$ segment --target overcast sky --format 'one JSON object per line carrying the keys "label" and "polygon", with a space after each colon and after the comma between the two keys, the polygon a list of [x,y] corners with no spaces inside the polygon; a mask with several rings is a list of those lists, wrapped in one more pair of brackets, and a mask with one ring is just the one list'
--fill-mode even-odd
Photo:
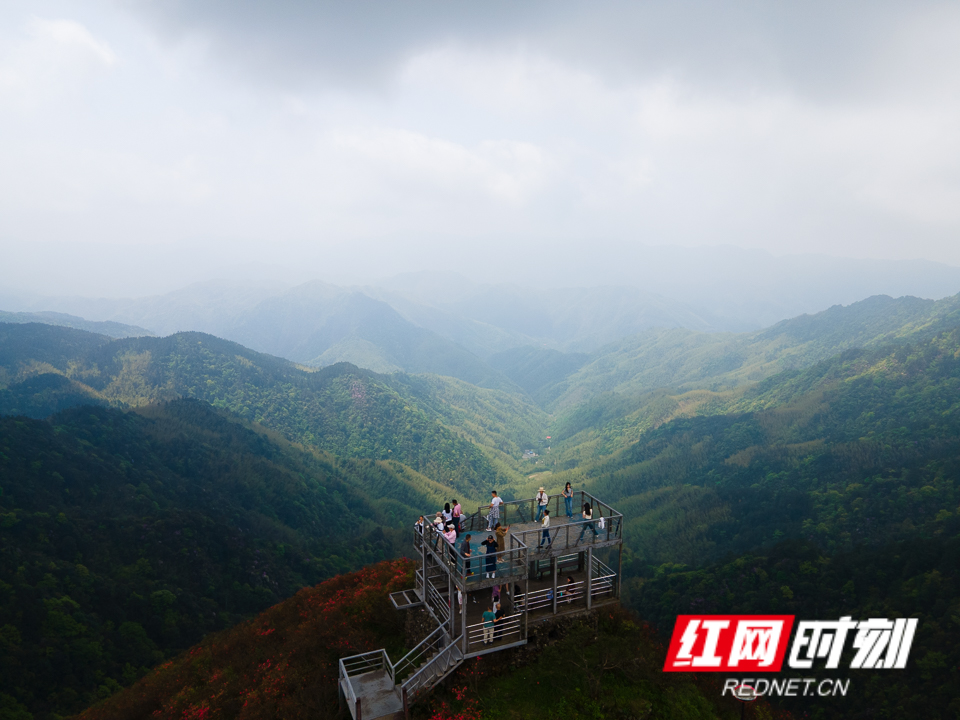
{"label": "overcast sky", "polygon": [[782,254],[811,253],[882,259],[921,258],[960,266],[960,3],[715,2],[312,2],[233,0],[31,2],[0,3],[0,242],[8,285],[104,294],[150,291],[238,267],[273,266],[336,280],[425,268],[496,274],[497,266],[530,263],[548,253],[582,265],[614,262],[640,246],[730,245]]}

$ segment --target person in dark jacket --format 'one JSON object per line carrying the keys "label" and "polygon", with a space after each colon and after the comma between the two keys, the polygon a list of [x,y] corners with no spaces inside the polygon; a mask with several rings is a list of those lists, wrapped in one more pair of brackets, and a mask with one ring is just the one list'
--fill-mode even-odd
{"label": "person in dark jacket", "polygon": [[495,576],[497,561],[496,555],[497,551],[497,541],[491,533],[481,544],[485,546],[486,554],[485,578],[494,578]]}

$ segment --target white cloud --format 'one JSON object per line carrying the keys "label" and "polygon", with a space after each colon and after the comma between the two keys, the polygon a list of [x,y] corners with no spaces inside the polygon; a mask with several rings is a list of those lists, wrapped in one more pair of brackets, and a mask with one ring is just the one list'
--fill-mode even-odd
{"label": "white cloud", "polygon": [[108,44],[99,40],[82,24],[73,20],[32,17],[25,23],[19,38],[12,41],[0,58],[0,99],[22,108],[32,108],[45,101],[66,93],[73,93],[84,83],[113,66],[117,61],[117,57]]}

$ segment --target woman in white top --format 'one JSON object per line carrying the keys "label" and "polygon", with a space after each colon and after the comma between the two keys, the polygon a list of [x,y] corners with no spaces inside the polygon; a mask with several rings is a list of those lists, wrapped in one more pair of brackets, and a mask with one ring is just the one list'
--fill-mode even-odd
{"label": "woman in white top", "polygon": [[589,503],[585,503],[583,506],[582,518],[584,521],[580,535],[577,542],[582,541],[585,531],[589,528],[593,533],[595,539],[599,534],[594,526],[592,519],[592,509]]}

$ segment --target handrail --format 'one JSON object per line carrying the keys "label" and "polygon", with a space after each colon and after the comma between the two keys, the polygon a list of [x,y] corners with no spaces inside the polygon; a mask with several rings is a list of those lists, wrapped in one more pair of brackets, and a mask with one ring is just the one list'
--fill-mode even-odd
{"label": "handrail", "polygon": [[432,658],[415,673],[405,680],[400,687],[401,696],[406,695],[408,702],[414,702],[422,692],[432,686],[433,678],[440,678],[463,661],[463,654],[459,646],[462,636],[458,635],[455,639]]}
{"label": "handrail", "polygon": [[[581,538],[586,534],[587,525],[592,525],[595,532],[584,544],[592,544],[595,538],[605,535],[606,539],[599,542],[609,542],[611,538],[620,539],[622,534],[622,515],[604,516],[605,526],[602,530],[597,527],[599,517],[588,520],[569,521],[561,525],[548,528],[551,546],[566,549],[581,546]],[[538,549],[542,538],[542,529],[536,528],[510,532],[511,540],[528,543]],[[580,529],[582,534],[572,541],[570,535]]]}
{"label": "handrail", "polygon": [[[516,613],[509,616],[505,616],[495,623],[494,627],[495,637],[501,639],[510,635],[522,633],[521,621],[524,613]],[[468,645],[472,645],[482,639],[484,621],[467,626],[467,637]]]}
{"label": "handrail", "polygon": [[394,665],[397,677],[402,678],[409,668],[414,668],[420,664],[420,659],[427,653],[428,649],[436,645],[438,640],[446,637],[446,629],[443,625],[439,626]]}
{"label": "handrail", "polygon": [[339,663],[340,667],[341,678],[346,680],[346,686],[348,693],[348,699],[350,702],[350,707],[356,707],[357,696],[350,681],[350,677],[347,673],[346,669],[344,665],[344,660],[340,659]]}

